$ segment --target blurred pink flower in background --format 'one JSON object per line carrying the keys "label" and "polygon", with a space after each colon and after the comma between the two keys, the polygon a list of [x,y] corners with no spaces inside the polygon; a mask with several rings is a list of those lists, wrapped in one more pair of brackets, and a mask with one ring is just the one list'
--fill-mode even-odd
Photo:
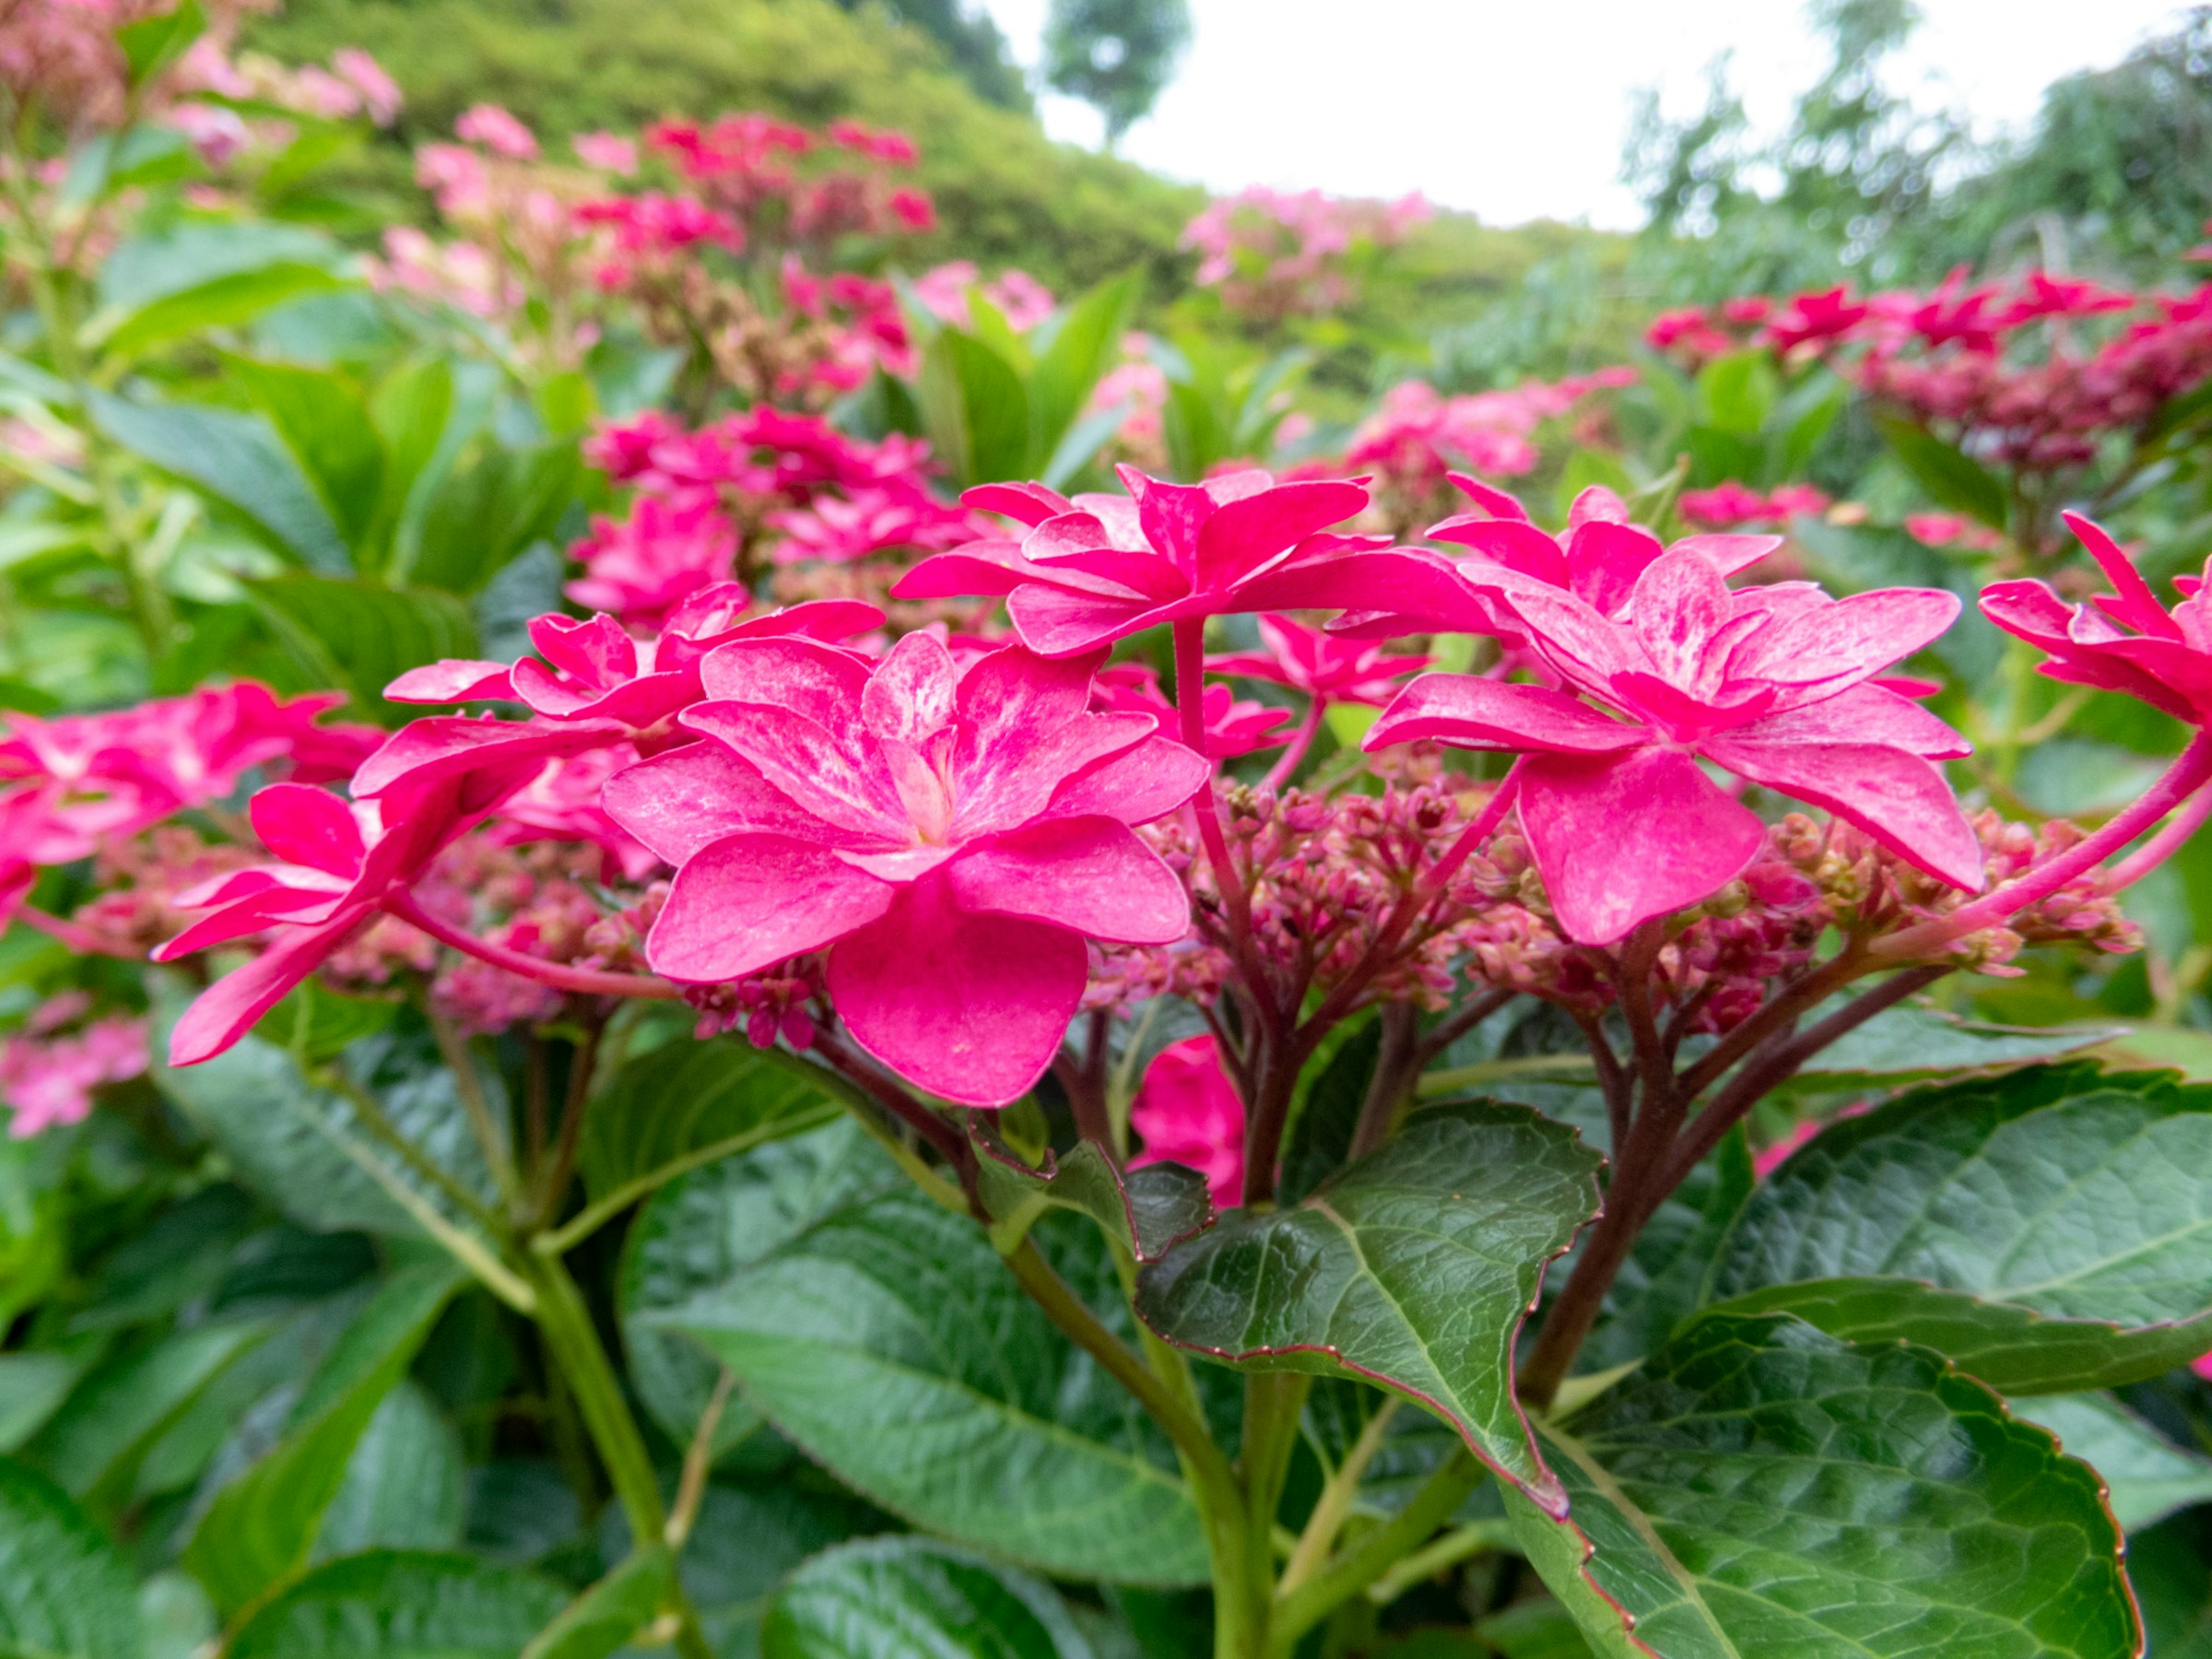
{"label": "blurred pink flower in background", "polygon": [[1144,1148],[1128,1161],[1132,1169],[1162,1162],[1177,1162],[1205,1174],[1214,1204],[1226,1209],[1242,1202],[1246,1112],[1242,1101],[1220,1065],[1215,1040],[1210,1034],[1185,1039],[1163,1049],[1148,1065],[1129,1121],[1144,1140]]}

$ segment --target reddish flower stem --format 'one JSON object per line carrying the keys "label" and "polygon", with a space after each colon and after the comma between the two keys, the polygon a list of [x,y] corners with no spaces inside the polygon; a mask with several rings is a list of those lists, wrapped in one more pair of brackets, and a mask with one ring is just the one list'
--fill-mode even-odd
{"label": "reddish flower stem", "polygon": [[2115,864],[2109,873],[2110,887],[2113,891],[2127,887],[2146,876],[2185,845],[2212,813],[2212,784],[2199,789],[2171,819],[2142,846]]}
{"label": "reddish flower stem", "polygon": [[[2058,890],[2137,837],[2212,779],[2212,734],[2201,729],[2163,776],[2139,799],[2070,850],[2017,879],[1948,914],[1875,941],[1868,948],[1875,957],[1891,961],[1926,957],[1965,935],[1999,925],[2021,910]],[[2147,865],[2136,869],[2132,879],[2145,872]]]}
{"label": "reddish flower stem", "polygon": [[1287,785],[1306,756],[1318,732],[1328,705],[1326,700],[1317,694],[1311,696],[1307,712],[1293,733],[1288,746],[1263,780],[1262,786],[1278,792]]}
{"label": "reddish flower stem", "polygon": [[62,943],[79,955],[103,956],[135,962],[145,959],[138,952],[102,941],[95,935],[73,921],[56,916],[29,903],[18,903],[13,912],[28,924]]}
{"label": "reddish flower stem", "polygon": [[506,971],[560,989],[588,994],[682,1001],[683,988],[666,981],[646,976],[595,971],[547,961],[479,938],[430,914],[411,892],[403,888],[387,895],[382,905],[386,912],[453,948]]}

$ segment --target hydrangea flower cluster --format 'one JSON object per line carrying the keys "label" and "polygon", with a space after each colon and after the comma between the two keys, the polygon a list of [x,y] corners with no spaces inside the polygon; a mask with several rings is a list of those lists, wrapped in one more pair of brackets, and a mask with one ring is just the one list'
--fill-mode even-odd
{"label": "hydrangea flower cluster", "polygon": [[1416,193],[1391,204],[1334,197],[1318,191],[1288,193],[1255,186],[1211,203],[1185,227],[1182,244],[1202,255],[1195,280],[1218,290],[1228,308],[1257,317],[1273,318],[1335,310],[1354,293],[1353,254],[1397,243],[1412,227],[1432,217],[1432,208]]}

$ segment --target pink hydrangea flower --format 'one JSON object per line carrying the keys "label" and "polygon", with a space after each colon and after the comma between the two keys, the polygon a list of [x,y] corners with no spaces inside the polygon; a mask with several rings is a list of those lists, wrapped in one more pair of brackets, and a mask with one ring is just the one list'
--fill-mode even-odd
{"label": "pink hydrangea flower", "polygon": [[1297,690],[1325,702],[1384,706],[1400,690],[1403,677],[1427,667],[1430,659],[1425,655],[1388,654],[1377,644],[1339,637],[1280,615],[1266,615],[1257,620],[1265,651],[1218,654],[1206,659],[1206,667],[1212,673],[1253,678]]}
{"label": "pink hydrangea flower", "polygon": [[891,590],[900,599],[1006,594],[1017,631],[1030,649],[1049,657],[1078,653],[1155,626],[1242,611],[1338,607],[1379,599],[1428,560],[1418,554],[1387,548],[1388,537],[1331,534],[1327,528],[1361,512],[1368,491],[1357,482],[1319,481],[1278,484],[1265,471],[1236,472],[1189,487],[1156,480],[1124,466],[1119,471],[1131,497],[1088,495],[1073,501],[1039,484],[987,486],[966,492],[964,504],[1015,519],[1030,528],[1021,541],[982,541],[922,562]]}
{"label": "pink hydrangea flower", "polygon": [[602,171],[626,177],[635,173],[639,164],[638,144],[634,138],[605,131],[597,131],[575,135],[571,144],[579,159],[587,166]]}
{"label": "pink hydrangea flower", "polygon": [[[1202,703],[1203,753],[1213,761],[1232,759],[1288,742],[1290,734],[1277,730],[1292,719],[1290,711],[1235,698],[1230,687],[1217,683],[1205,686]],[[1179,713],[1162,691],[1158,674],[1145,664],[1131,662],[1102,667],[1096,676],[1094,703],[1100,711],[1146,714],[1154,720],[1162,735],[1175,737],[1179,731]]]}
{"label": "pink hydrangea flower", "polygon": [[587,573],[568,584],[565,593],[580,606],[615,615],[627,625],[642,629],[658,628],[674,606],[698,590],[730,581],[737,547],[735,526],[711,498],[674,502],[647,494],[635,501],[625,520],[595,519],[592,534],[573,550]]}
{"label": "pink hydrangea flower", "polygon": [[479,144],[500,156],[517,160],[533,160],[538,154],[538,142],[528,127],[503,107],[488,103],[477,103],[463,113],[455,123],[455,135],[466,143]]}
{"label": "pink hydrangea flower", "polygon": [[1970,752],[1959,735],[1907,699],[1867,682],[1884,667],[1932,641],[1958,614],[1955,596],[1933,590],[1883,590],[1837,601],[1802,582],[1729,592],[1718,566],[1680,545],[1653,560],[1634,582],[1618,622],[1571,592],[1500,569],[1497,592],[1562,684],[1605,706],[1605,712],[1566,691],[1465,676],[1427,674],[1401,693],[1368,736],[1370,749],[1424,736],[1464,747],[1518,750],[1519,817],[1562,929],[1581,943],[1607,944],[1644,921],[1700,901],[1743,871],[1765,843],[1761,819],[1705,776],[1700,759],[1782,794],[1826,807],[1928,874],[1971,892],[1983,884],[1983,851],[1935,761]]}
{"label": "pink hydrangea flower", "polygon": [[2177,577],[2175,584],[2184,597],[2170,611],[2161,605],[2123,548],[2098,524],[2070,512],[2064,520],[2092,555],[2116,591],[2068,606],[2044,582],[2025,579],[1999,582],[1982,590],[1980,606],[1993,623],[2048,653],[2039,671],[2056,680],[2127,693],[2194,725],[2212,724],[2212,609],[2205,591],[2212,577],[2212,560],[2203,575]]}
{"label": "pink hydrangea flower", "polygon": [[48,1035],[51,1026],[76,1017],[81,1010],[77,997],[56,998],[32,1017],[25,1030],[0,1042],[0,1102],[10,1108],[9,1135],[25,1139],[51,1128],[81,1122],[89,1112],[97,1088],[143,1075],[148,1064],[147,1021],[119,1016],[92,1022],[74,1035]]}
{"label": "pink hydrangea flower", "polygon": [[1085,990],[1088,938],[1162,943],[1183,935],[1190,920],[1182,885],[1129,828],[1173,810],[1203,785],[1209,768],[1138,716],[1090,713],[1092,660],[1053,662],[1010,647],[958,670],[945,644],[923,632],[905,637],[879,662],[807,639],[735,641],[713,652],[701,668],[709,700],[685,712],[681,723],[709,739],[643,761],[609,782],[604,802],[618,824],[678,869],[647,946],[653,968],[677,982],[735,981],[825,947],[828,994],[856,1041],[901,1075],[945,1099],[994,1106],[1022,1094],[1050,1061]]}
{"label": "pink hydrangea flower", "polygon": [[1225,1208],[1241,1204],[1243,1185],[1245,1105],[1220,1066],[1215,1039],[1209,1034],[1186,1039],[1164,1048],[1148,1065],[1129,1121],[1144,1140],[1144,1149],[1128,1161],[1132,1169],[1161,1162],[1177,1162],[1205,1174],[1214,1205]]}
{"label": "pink hydrangea flower", "polygon": [[339,78],[349,84],[359,93],[363,110],[374,124],[386,127],[394,122],[404,104],[403,91],[374,56],[359,47],[346,46],[332,53],[331,66]]}

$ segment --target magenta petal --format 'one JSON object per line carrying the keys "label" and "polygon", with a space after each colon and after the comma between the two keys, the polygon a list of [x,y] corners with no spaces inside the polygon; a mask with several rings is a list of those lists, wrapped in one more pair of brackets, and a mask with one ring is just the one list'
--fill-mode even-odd
{"label": "magenta petal", "polygon": [[1720,789],[1680,751],[1653,747],[1616,758],[1530,757],[1523,765],[1518,803],[1520,818],[1561,929],[1578,942],[1600,946],[1618,939],[1642,922],[1701,901],[1741,873],[1765,845],[1765,829],[1756,815]]}
{"label": "magenta petal", "polygon": [[1227,502],[1204,523],[1197,540],[1195,576],[1199,587],[1218,591],[1321,530],[1357,515],[1368,505],[1368,491],[1359,485],[1334,481],[1311,481],[1279,485]]}
{"label": "magenta petal", "polygon": [[1688,535],[1674,543],[1668,550],[1685,549],[1697,553],[1713,564],[1724,576],[1735,574],[1784,546],[1785,537],[1772,534],[1709,533]]}
{"label": "magenta petal", "polygon": [[1371,729],[1362,746],[1370,750],[1420,738],[1432,738],[1459,747],[1596,754],[1635,747],[1649,739],[1644,728],[1610,718],[1569,695],[1543,688],[1496,681],[1476,676],[1431,673],[1420,675],[1401,691]]}
{"label": "magenta petal", "polygon": [[527,767],[519,783],[535,773],[528,763],[627,741],[631,734],[620,724],[595,722],[543,723],[488,720],[439,716],[414,721],[387,739],[356,770],[350,788],[357,800],[382,794],[403,782],[417,791],[476,771]]}
{"label": "magenta petal", "polygon": [[2018,579],[1993,583],[1982,589],[1978,603],[1988,619],[2002,629],[2047,651],[2060,651],[2068,645],[2073,611],[2046,583],[2036,580]]}
{"label": "magenta petal", "polygon": [[1603,522],[1627,524],[1630,521],[1629,509],[1617,492],[1605,485],[1591,485],[1581,491],[1571,505],[1568,519],[1570,533],[1591,522]]}
{"label": "magenta petal", "polygon": [[1676,551],[1661,555],[1639,578],[1631,594],[1632,626],[1635,636],[1660,677],[1685,689],[1697,683],[1708,643],[1732,618],[1732,598],[1718,571],[1697,554]]}
{"label": "magenta petal", "polygon": [[315,786],[286,782],[270,785],[255,793],[249,805],[249,815],[256,836],[277,859],[347,879],[359,872],[366,855],[365,841],[352,809],[335,794]]}
{"label": "magenta petal", "polygon": [[962,505],[975,510],[998,513],[1030,527],[1073,509],[1066,498],[1039,482],[1011,482],[982,485],[965,490],[960,499]]}
{"label": "magenta petal", "polygon": [[1024,916],[1062,925],[1096,938],[1128,944],[1170,944],[1190,932],[1190,910],[1183,888],[1167,865],[1122,822],[1104,816],[1052,819],[973,845],[947,868],[947,878],[960,908]]}
{"label": "magenta petal", "polygon": [[1518,498],[1504,489],[1490,485],[1468,474],[1453,471],[1446,474],[1450,482],[1476,501],[1477,505],[1497,517],[1526,521],[1530,514]]}
{"label": "magenta petal", "polygon": [[778,833],[835,844],[851,839],[777,790],[757,769],[718,742],[688,744],[622,770],[609,778],[602,789],[601,805],[618,826],[667,864],[678,866],[712,841],[742,830]]}
{"label": "magenta petal", "polygon": [[897,902],[882,919],[839,941],[828,957],[827,987],[839,1016],[859,1044],[905,1079],[941,1098],[970,1105],[998,1106],[1027,1093],[1052,1061],[1080,1003],[1088,973],[1088,950],[1080,936],[1062,927],[1005,915],[970,913],[958,909],[943,878],[932,877],[899,891]]}
{"label": "magenta petal", "polygon": [[758,639],[739,639],[716,648],[700,663],[700,682],[707,699],[791,711],[813,722],[843,745],[856,744],[863,735],[862,700],[873,673],[873,664],[856,653],[803,636],[790,635]]}
{"label": "magenta petal", "polygon": [[1017,544],[1009,541],[979,542],[922,560],[900,578],[891,589],[892,596],[902,599],[1005,595],[1033,574]]}
{"label": "magenta petal", "polygon": [[1567,559],[1555,538],[1527,522],[1511,519],[1462,517],[1441,522],[1428,532],[1430,538],[1471,547],[1495,562],[1557,586],[1567,585]]}
{"label": "magenta petal", "polygon": [[1926,872],[1968,891],[1979,891],[1984,880],[1984,853],[1938,768],[1917,756],[1876,744],[1760,743],[1732,734],[1700,746],[1712,759],[1758,783],[1824,807],[1860,827],[1876,840]]}
{"label": "magenta petal", "polygon": [[504,700],[513,696],[510,679],[511,665],[477,660],[445,659],[406,672],[384,688],[383,696],[389,700],[401,703],[439,704],[486,700]]}
{"label": "magenta petal", "polygon": [[1198,539],[1201,528],[1218,509],[1218,500],[1202,486],[1186,486],[1144,477],[1124,466],[1117,468],[1136,503],[1139,525],[1147,545],[1188,574],[1195,576]]}
{"label": "magenta petal", "polygon": [[803,810],[852,835],[905,840],[911,824],[877,745],[854,740],[841,744],[815,721],[789,710],[745,702],[712,701],[697,704],[679,716],[679,724],[724,745]]}
{"label": "magenta petal", "polygon": [[648,940],[647,958],[655,971],[676,981],[711,982],[738,978],[830,943],[885,914],[897,889],[841,860],[831,850],[784,836],[741,832],[704,847],[681,866]]}
{"label": "magenta petal", "polygon": [[2104,609],[2136,630],[2147,636],[2179,640],[2182,632],[2135,566],[2133,559],[2100,524],[2077,512],[2063,512],[2063,521],[2092,555],[2115,590],[2113,597],[2102,602]]}
{"label": "magenta petal", "polygon": [[1172,738],[1151,735],[1134,747],[1063,782],[1052,797],[1048,810],[1053,817],[1107,816],[1131,825],[1147,823],[1181,806],[1205,788],[1214,771],[1209,760]]}
{"label": "magenta petal", "polygon": [[1294,560],[1264,572],[1237,587],[1234,609],[1253,611],[1335,609],[1386,611],[1423,617],[1465,618],[1469,626],[1487,613],[1476,591],[1453,565],[1434,553],[1410,548],[1389,548]]}
{"label": "magenta petal", "polygon": [[1656,536],[1638,527],[1602,520],[1590,520],[1572,531],[1565,561],[1570,573],[1567,582],[1578,595],[1606,616],[1618,615],[1629,601],[1641,577],[1664,553]]}
{"label": "magenta petal", "polygon": [[1824,700],[1737,727],[1725,734],[1731,741],[1771,743],[1876,743],[1933,759],[1960,758],[1972,752],[1971,744],[1945,722],[1910,700],[1877,684],[1862,684]]}
{"label": "magenta petal", "polygon": [[1156,608],[1150,602],[1079,592],[1033,582],[1018,588],[1008,601],[1008,613],[1025,645],[1041,655],[1057,657],[1086,652],[1151,625]]}
{"label": "magenta petal", "polygon": [[377,913],[373,905],[348,906],[322,925],[288,933],[256,958],[215,982],[193,1001],[171,1031],[169,1064],[179,1067],[198,1064],[223,1053],[344,943],[349,935]]}
{"label": "magenta petal", "polygon": [[1921,649],[1945,631],[1959,612],[1957,595],[1933,589],[1886,589],[1859,594],[1830,605],[1805,609],[1781,618],[1742,643],[1728,669],[1732,677],[1771,680],[1788,685],[1809,685],[1865,678]]}

